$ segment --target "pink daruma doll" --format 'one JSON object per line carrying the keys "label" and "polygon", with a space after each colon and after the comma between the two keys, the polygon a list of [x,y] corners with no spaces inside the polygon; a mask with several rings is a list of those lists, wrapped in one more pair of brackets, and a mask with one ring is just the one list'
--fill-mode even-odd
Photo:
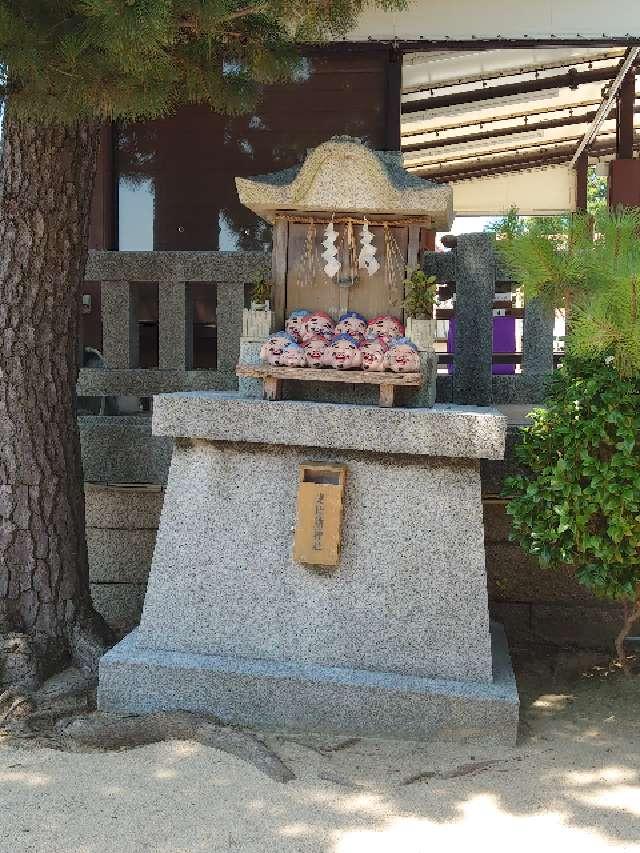
{"label": "pink daruma doll", "polygon": [[385,355],[388,348],[383,339],[379,337],[373,338],[365,338],[359,341],[358,345],[362,356],[362,369],[368,371],[383,371],[385,368]]}
{"label": "pink daruma doll", "polygon": [[341,370],[358,369],[361,367],[362,357],[355,338],[345,333],[335,337],[330,345],[326,350],[324,360],[325,366],[332,368]]}
{"label": "pink daruma doll", "polygon": [[286,322],[286,329],[298,342],[302,341],[304,334],[304,322],[310,314],[309,310],[303,309],[292,312]]}
{"label": "pink daruma doll", "polygon": [[379,315],[369,321],[367,329],[367,336],[381,336],[387,343],[392,338],[404,336],[405,332],[405,328],[399,318],[388,315]]}
{"label": "pink daruma doll", "polygon": [[385,356],[385,367],[396,373],[416,372],[420,372],[421,367],[419,354],[415,345],[409,338],[403,337],[398,337],[393,339]]}
{"label": "pink daruma doll", "polygon": [[302,324],[302,340],[305,344],[313,335],[320,334],[326,336],[332,336],[334,332],[334,325],[330,315],[323,311],[319,311],[307,315]]}
{"label": "pink daruma doll", "polygon": [[367,322],[364,316],[353,310],[342,315],[337,322],[335,329],[336,334],[347,333],[357,339],[364,337],[367,329]]}
{"label": "pink daruma doll", "polygon": [[292,343],[286,346],[280,358],[280,365],[286,367],[306,367],[306,357],[304,348],[299,343]]}
{"label": "pink daruma doll", "polygon": [[304,347],[307,365],[312,368],[320,368],[325,366],[324,360],[326,351],[330,344],[327,338],[321,335],[314,335],[305,343]]}
{"label": "pink daruma doll", "polygon": [[260,350],[260,360],[264,363],[274,366],[280,365],[280,359],[286,347],[291,344],[296,342],[294,338],[289,332],[284,331],[280,331],[273,334],[265,341]]}

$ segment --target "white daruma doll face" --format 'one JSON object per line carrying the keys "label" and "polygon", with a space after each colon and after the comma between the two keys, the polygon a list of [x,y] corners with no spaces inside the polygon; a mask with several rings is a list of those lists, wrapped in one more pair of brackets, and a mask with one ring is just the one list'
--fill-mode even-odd
{"label": "white daruma doll face", "polygon": [[293,312],[292,312],[286,322],[286,330],[299,342],[301,341],[304,335],[304,322],[310,314],[310,312],[306,310],[298,310]]}
{"label": "white daruma doll face", "polygon": [[304,348],[300,345],[296,343],[292,343],[285,348],[280,359],[280,365],[287,367],[306,367],[306,357]]}
{"label": "white daruma doll face", "polygon": [[386,339],[397,337],[402,337],[405,333],[405,328],[399,318],[388,315],[380,315],[370,320],[367,329],[367,336],[381,336]]}
{"label": "white daruma doll face", "polygon": [[352,311],[344,314],[340,317],[335,327],[336,334],[341,334],[346,333],[357,339],[364,337],[367,329],[367,322],[364,316],[356,312]]}
{"label": "white daruma doll face", "polygon": [[359,347],[362,359],[362,369],[369,371],[383,371],[385,368],[384,362],[387,348],[381,338],[375,338],[371,339],[365,339],[359,342]]}
{"label": "white daruma doll face", "polygon": [[271,365],[279,365],[281,357],[286,347],[295,341],[292,335],[285,331],[281,331],[273,334],[268,338],[262,346],[260,352],[260,358],[262,362]]}
{"label": "white daruma doll face", "polygon": [[333,335],[334,329],[334,325],[330,316],[325,312],[319,311],[308,315],[303,321],[303,342],[305,343],[313,336],[318,334],[329,336]]}
{"label": "white daruma doll face", "polygon": [[326,351],[325,356],[325,365],[331,368],[344,370],[353,369],[360,369],[362,361],[361,353],[357,346],[357,342],[351,335],[343,334],[336,337]]}
{"label": "white daruma doll face", "polygon": [[328,340],[324,337],[320,335],[315,335],[307,341],[304,347],[306,356],[306,361],[308,366],[314,368],[320,368],[325,366],[324,358],[329,344]]}
{"label": "white daruma doll face", "polygon": [[400,373],[409,372],[420,372],[420,360],[418,352],[414,344],[408,338],[396,338],[391,344],[389,349],[385,356],[385,366],[394,372]]}

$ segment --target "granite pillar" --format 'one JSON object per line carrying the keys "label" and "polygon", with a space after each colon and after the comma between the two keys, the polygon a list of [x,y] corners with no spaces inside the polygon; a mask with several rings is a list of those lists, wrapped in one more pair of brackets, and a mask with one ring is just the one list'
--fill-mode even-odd
{"label": "granite pillar", "polygon": [[527,300],[524,312],[523,339],[523,377],[526,384],[529,400],[538,401],[544,397],[544,386],[547,378],[554,370],[553,345],[553,337],[555,314],[554,309],[544,305],[538,298]]}
{"label": "granite pillar", "polygon": [[101,281],[101,304],[103,335],[103,356],[108,369],[125,369],[139,367],[139,340],[135,304],[134,286],[127,281]]}
{"label": "granite pillar", "polygon": [[488,406],[492,403],[492,356],[493,316],[492,311],[495,292],[495,263],[492,234],[477,233],[459,235],[455,252],[456,286],[456,303],[455,307],[456,327],[455,355],[452,381],[454,403]]}
{"label": "granite pillar", "polygon": [[189,284],[183,281],[161,280],[158,287],[159,295],[159,369],[190,370],[192,366],[193,352],[193,323]]}

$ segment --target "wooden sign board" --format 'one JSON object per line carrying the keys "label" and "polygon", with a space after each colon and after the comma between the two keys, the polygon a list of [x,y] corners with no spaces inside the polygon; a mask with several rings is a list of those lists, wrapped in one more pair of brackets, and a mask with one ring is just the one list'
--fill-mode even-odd
{"label": "wooden sign board", "polygon": [[297,503],[297,517],[294,542],[294,560],[311,565],[328,566],[335,566],[339,564],[340,554],[344,488],[346,480],[347,467],[321,464],[305,464],[300,466],[300,474]]}

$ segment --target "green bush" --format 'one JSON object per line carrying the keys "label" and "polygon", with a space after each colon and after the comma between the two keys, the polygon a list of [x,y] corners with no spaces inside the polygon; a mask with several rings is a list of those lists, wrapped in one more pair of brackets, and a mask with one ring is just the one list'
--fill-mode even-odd
{"label": "green bush", "polygon": [[435,276],[427,276],[421,269],[414,269],[404,283],[405,287],[405,296],[404,307],[408,316],[418,319],[433,319],[433,306],[437,303],[437,281]]}
{"label": "green bush", "polygon": [[545,408],[532,412],[532,424],[522,431],[522,442],[516,452],[524,473],[507,479],[506,486],[510,499],[506,509],[512,520],[513,538],[544,565],[570,564],[576,568],[577,580],[598,596],[622,601],[625,608],[625,620],[615,644],[618,658],[624,664],[624,641],[635,620],[640,617],[640,376],[623,376],[614,368],[616,353],[595,359],[570,358],[551,380]]}

